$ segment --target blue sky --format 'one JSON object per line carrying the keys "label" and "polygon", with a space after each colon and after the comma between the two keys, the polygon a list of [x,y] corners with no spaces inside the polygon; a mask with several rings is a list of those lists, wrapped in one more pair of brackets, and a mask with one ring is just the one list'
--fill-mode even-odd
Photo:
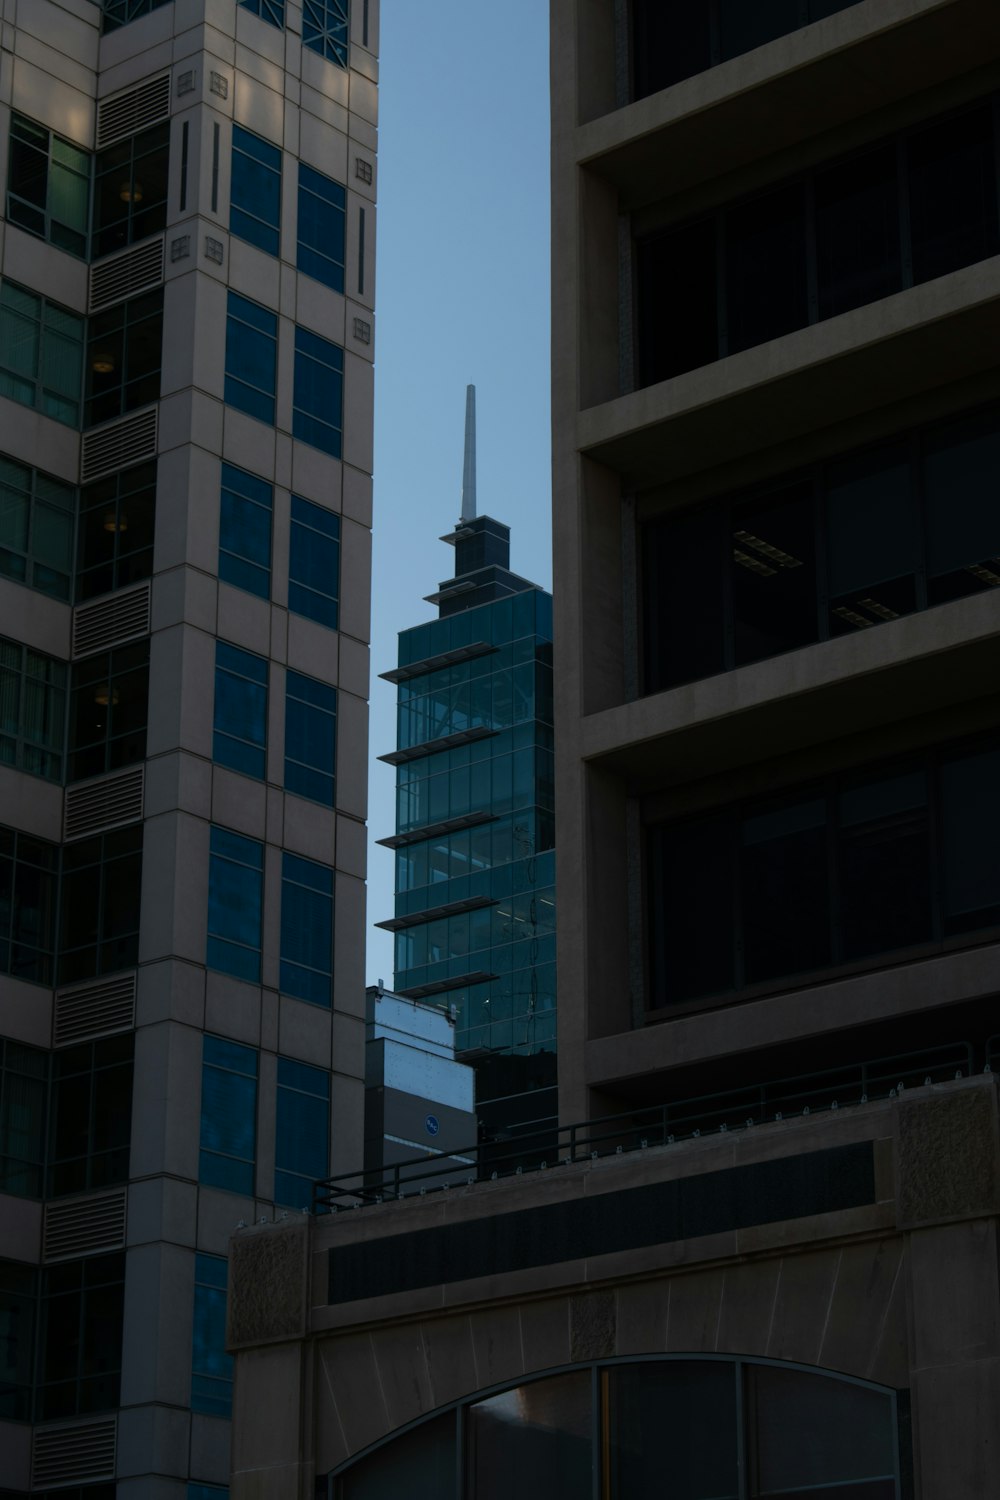
{"label": "blue sky", "polygon": [[478,509],[512,526],[512,569],[550,588],[548,5],[539,0],[452,0],[381,0],[372,640],[371,759],[369,813],[368,982],[392,979],[392,938],[371,925],[393,913],[393,856],[374,841],[394,831],[394,770],[375,758],[395,746],[395,689],[377,676],[396,664],[396,633],[436,614],[424,600],[451,571],[453,550],[438,540],[459,518],[466,384],[477,385]]}

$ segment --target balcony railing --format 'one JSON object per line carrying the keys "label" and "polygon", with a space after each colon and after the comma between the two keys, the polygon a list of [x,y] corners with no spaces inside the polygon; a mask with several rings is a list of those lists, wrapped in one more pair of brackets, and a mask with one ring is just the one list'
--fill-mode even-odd
{"label": "balcony railing", "polygon": [[[392,1164],[322,1180],[313,1186],[313,1212],[323,1213],[401,1199],[586,1161],[664,1146],[702,1136],[751,1129],[762,1124],[831,1111],[897,1096],[907,1089],[970,1076],[973,1070],[973,1048],[965,1041],[919,1050],[691,1098],[681,1099],[563,1126],[527,1127],[505,1139],[495,1137],[435,1154],[426,1153]],[[1000,1034],[986,1044],[986,1071],[991,1071],[1000,1057]]]}

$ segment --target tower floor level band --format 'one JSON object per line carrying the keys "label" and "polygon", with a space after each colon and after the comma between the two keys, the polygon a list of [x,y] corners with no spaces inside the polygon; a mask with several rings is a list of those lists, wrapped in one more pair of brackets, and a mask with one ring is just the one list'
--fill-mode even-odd
{"label": "tower floor level band", "polygon": [[365,851],[379,0],[9,0],[0,37],[0,1495],[96,1500],[224,1500],[229,1482],[233,1367],[225,1345],[229,1237],[235,1225],[302,1211],[315,1180],[363,1153]]}

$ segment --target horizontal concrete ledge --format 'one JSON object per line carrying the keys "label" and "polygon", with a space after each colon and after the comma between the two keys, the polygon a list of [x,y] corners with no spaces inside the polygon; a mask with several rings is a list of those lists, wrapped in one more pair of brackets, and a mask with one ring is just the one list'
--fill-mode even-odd
{"label": "horizontal concrete ledge", "polygon": [[770,1045],[777,1036],[784,1042],[816,1037],[855,1026],[995,995],[1000,981],[1000,944],[995,943],[769,996],[735,1006],[722,1003],[717,1009],[648,1027],[588,1041],[585,1050],[586,1081],[590,1088],[610,1090],[634,1080]]}
{"label": "horizontal concrete ledge", "polygon": [[1000,11],[993,0],[867,0],[625,107],[580,126],[566,144],[580,164],[610,180],[619,190],[622,210],[632,210],[675,195],[863,117],[977,67],[994,52],[1000,37]]}
{"label": "horizontal concrete ledge", "polygon": [[583,760],[600,763],[628,777],[636,789],[661,789],[771,757],[777,744],[785,754],[840,738],[846,725],[855,734],[979,698],[1000,680],[1000,589],[996,589],[641,699],[586,717],[581,723],[580,750]]}
{"label": "horizontal concrete ledge", "polygon": [[583,455],[618,472],[627,486],[639,490],[737,459],[884,406],[890,398],[894,403],[995,367],[1000,334],[1000,260],[997,256],[582,412],[577,420],[577,445]]}

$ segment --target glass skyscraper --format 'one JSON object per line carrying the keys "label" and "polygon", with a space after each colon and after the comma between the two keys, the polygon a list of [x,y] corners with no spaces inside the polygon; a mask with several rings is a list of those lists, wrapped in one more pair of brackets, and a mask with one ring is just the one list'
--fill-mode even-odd
{"label": "glass skyscraper", "polygon": [[555,1116],[555,934],[551,594],[509,571],[509,528],[487,516],[471,517],[443,539],[456,547],[456,574],[429,597],[440,617],[400,633],[397,669],[383,675],[398,685],[397,750],[381,758],[397,766],[396,834],[381,841],[396,851],[395,916],[380,925],[395,933],[395,992],[452,1007],[457,1021],[456,1054],[476,1067],[477,1110],[483,1142],[502,1141],[520,1129],[549,1124]]}

